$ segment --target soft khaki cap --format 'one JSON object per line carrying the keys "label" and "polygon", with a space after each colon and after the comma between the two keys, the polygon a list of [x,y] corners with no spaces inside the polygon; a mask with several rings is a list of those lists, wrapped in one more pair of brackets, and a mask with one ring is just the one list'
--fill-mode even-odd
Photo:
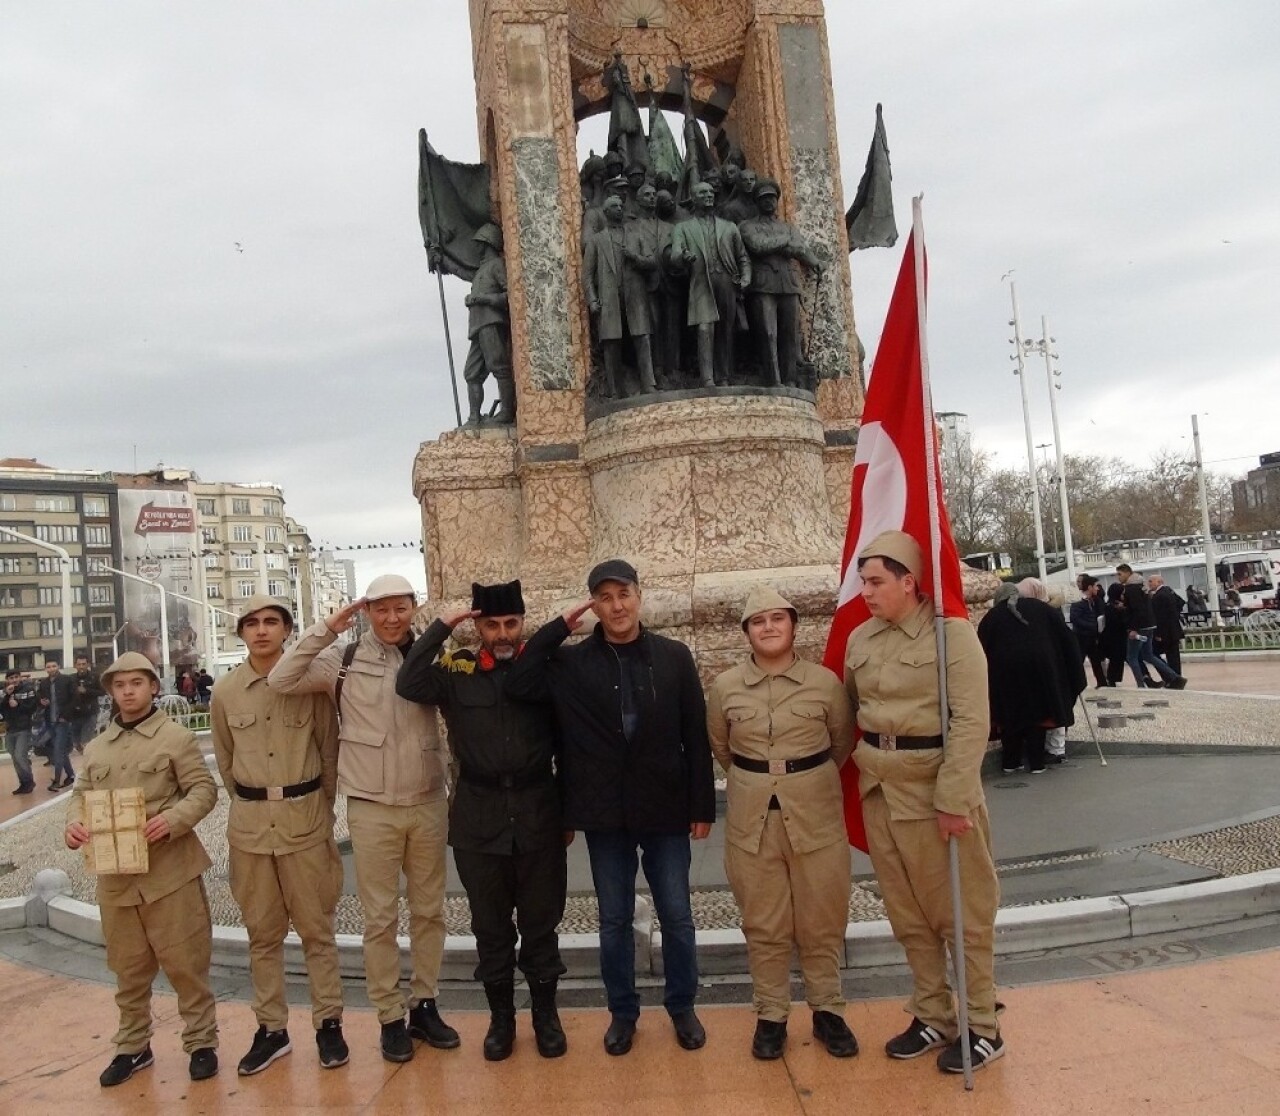
{"label": "soft khaki cap", "polygon": [[883,532],[877,536],[858,553],[857,558],[858,562],[874,557],[889,558],[898,562],[909,570],[919,583],[923,570],[923,560],[920,547],[912,536],[902,531],[892,530]]}
{"label": "soft khaki cap", "polygon": [[109,680],[112,674],[136,671],[148,673],[159,683],[161,682],[157,669],[153,663],[144,655],[138,652],[130,651],[121,655],[102,672],[100,679],[104,687],[109,687]]}
{"label": "soft khaki cap", "polygon": [[370,602],[397,596],[408,596],[416,601],[416,591],[410,582],[401,575],[391,574],[385,574],[377,577],[370,583],[364,595],[366,600]]}
{"label": "soft khaki cap", "polygon": [[777,609],[782,609],[790,612],[794,621],[798,623],[798,610],[771,586],[757,586],[749,593],[741,618],[741,626],[745,632],[751,618],[760,613]]}
{"label": "soft khaki cap", "polygon": [[244,602],[238,614],[236,629],[238,635],[245,620],[254,613],[268,609],[275,609],[281,614],[290,628],[294,626],[294,618],[289,608],[274,597],[262,594],[256,594]]}

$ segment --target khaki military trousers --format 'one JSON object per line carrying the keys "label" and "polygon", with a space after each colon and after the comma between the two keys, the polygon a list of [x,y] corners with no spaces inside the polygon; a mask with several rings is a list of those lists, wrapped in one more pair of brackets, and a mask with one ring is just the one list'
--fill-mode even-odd
{"label": "khaki military trousers", "polygon": [[[409,1004],[435,997],[445,938],[444,902],[446,875],[447,798],[411,806],[392,806],[356,798],[348,799],[348,826],[352,844],[358,894],[365,922],[364,943],[367,994],[383,1024],[403,1017]],[[405,877],[412,967],[408,1002],[399,988],[401,966],[397,939],[399,882],[402,871]]]}
{"label": "khaki military trousers", "polygon": [[253,985],[253,1010],[258,1023],[272,1031],[286,1028],[289,1016],[284,975],[284,941],[291,921],[302,942],[311,994],[313,1025],[317,1030],[325,1019],[342,1017],[343,997],[334,927],[334,914],[342,880],[342,865],[336,844],[331,838],[296,852],[279,855],[253,853],[230,847],[230,885],[248,931],[250,968]]}
{"label": "khaki military trousers", "polygon": [[759,851],[753,854],[726,843],[725,858],[726,874],[741,912],[753,986],[753,1003],[759,1018],[779,1022],[787,1020],[790,1008],[790,968],[793,944],[798,954],[807,1002],[812,1009],[839,1013],[844,1005],[840,976],[851,886],[851,853],[844,839],[803,855],[793,850],[779,809],[768,811]]}
{"label": "khaki military trousers", "polygon": [[159,899],[134,906],[100,905],[108,966],[117,978],[116,1001],[121,1019],[114,1040],[118,1053],[135,1054],[146,1048],[152,1034],[151,996],[153,979],[161,969],[175,990],[184,1027],[182,1033],[184,1051],[218,1047],[214,997],[208,982],[211,957],[211,921],[203,880],[199,876]]}
{"label": "khaki military trousers", "polygon": [[[947,950],[954,937],[948,846],[939,836],[936,819],[894,821],[881,791],[877,788],[861,802],[872,862],[895,937],[904,948],[914,979],[914,990],[907,1009],[921,1021],[951,1036],[957,1033],[956,1009],[947,980]],[[957,840],[961,882],[969,1025],[975,1033],[991,1039],[998,1035],[993,974],[993,940],[999,890],[990,850],[989,819],[984,805],[970,815],[975,827]]]}

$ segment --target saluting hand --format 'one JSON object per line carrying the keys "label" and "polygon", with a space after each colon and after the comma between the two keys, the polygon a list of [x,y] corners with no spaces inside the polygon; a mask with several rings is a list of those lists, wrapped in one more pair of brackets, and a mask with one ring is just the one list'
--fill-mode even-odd
{"label": "saluting hand", "polygon": [[561,614],[564,621],[572,632],[576,631],[581,626],[583,615],[593,608],[593,600],[589,597],[585,602],[572,607]]}
{"label": "saluting hand", "polygon": [[357,615],[367,609],[367,599],[362,597],[326,617],[325,624],[332,633],[339,634],[347,630],[355,623]]}
{"label": "saluting hand", "polygon": [[481,611],[477,609],[466,609],[446,614],[441,614],[440,621],[452,630],[460,623],[469,619],[476,619],[481,615]]}

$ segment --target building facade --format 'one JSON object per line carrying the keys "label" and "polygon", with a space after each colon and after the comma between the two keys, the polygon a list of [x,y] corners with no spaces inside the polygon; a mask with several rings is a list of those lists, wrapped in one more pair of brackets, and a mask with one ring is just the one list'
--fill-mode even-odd
{"label": "building facade", "polygon": [[1261,455],[1258,467],[1249,471],[1245,478],[1232,483],[1233,509],[1236,516],[1244,520],[1257,521],[1256,525],[1280,526],[1280,451]]}

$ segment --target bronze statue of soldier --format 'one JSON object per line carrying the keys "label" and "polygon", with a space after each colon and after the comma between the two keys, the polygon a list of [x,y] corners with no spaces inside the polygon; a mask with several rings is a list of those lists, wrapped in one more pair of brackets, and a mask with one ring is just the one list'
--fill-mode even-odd
{"label": "bronze statue of soldier", "polygon": [[472,238],[482,245],[482,261],[473,278],[471,289],[464,301],[469,310],[468,333],[471,344],[463,370],[470,411],[466,426],[477,426],[483,421],[484,381],[492,375],[496,383],[499,401],[496,422],[510,425],[516,420],[516,396],[513,377],[507,283],[501,229],[490,223],[482,226]]}

